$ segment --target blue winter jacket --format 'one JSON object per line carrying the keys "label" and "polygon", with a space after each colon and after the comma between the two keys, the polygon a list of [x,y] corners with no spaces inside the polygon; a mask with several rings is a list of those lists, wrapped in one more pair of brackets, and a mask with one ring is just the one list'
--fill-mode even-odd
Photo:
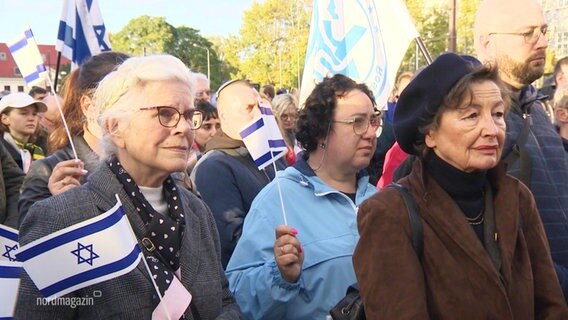
{"label": "blue winter jacket", "polygon": [[[530,189],[534,196],[548,239],[554,264],[565,296],[568,300],[568,169],[566,153],[564,150],[561,138],[555,130],[540,101],[544,97],[539,95],[534,87],[528,86],[521,90],[518,98],[513,100],[512,107],[506,118],[507,130],[507,135],[502,156],[506,157],[510,152],[514,152],[514,146],[518,143],[519,136],[527,119],[530,129],[526,145],[530,158]],[[518,178],[522,175],[519,162],[509,164],[508,173]]]}
{"label": "blue winter jacket", "polygon": [[376,192],[376,188],[368,183],[367,174],[359,176],[355,203],[346,195],[330,187],[317,177],[302,157],[298,157],[297,164],[278,173],[287,219],[290,226],[299,231],[297,236],[304,250],[304,262],[299,280],[295,283],[290,283],[282,279],[273,254],[273,246],[275,239],[275,228],[284,223],[276,179],[270,183],[257,195],[245,220],[242,235],[230,260],[226,271],[230,284],[230,288],[243,312],[249,319],[325,319],[331,308],[345,295],[347,287],[356,282],[352,261],[352,255],[359,237],[356,221],[358,205]]}

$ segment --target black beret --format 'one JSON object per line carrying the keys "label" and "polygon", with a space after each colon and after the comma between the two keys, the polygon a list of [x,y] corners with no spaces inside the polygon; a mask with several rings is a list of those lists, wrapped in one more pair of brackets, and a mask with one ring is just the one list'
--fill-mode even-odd
{"label": "black beret", "polygon": [[416,75],[402,92],[397,102],[394,114],[393,125],[396,139],[402,149],[407,153],[417,155],[417,151],[413,146],[424,141],[424,135],[419,132],[418,128],[430,123],[441,105],[445,97],[461,78],[472,72],[475,66],[481,64],[478,60],[470,56],[460,56],[453,53],[444,53],[435,59],[431,64],[426,67]]}

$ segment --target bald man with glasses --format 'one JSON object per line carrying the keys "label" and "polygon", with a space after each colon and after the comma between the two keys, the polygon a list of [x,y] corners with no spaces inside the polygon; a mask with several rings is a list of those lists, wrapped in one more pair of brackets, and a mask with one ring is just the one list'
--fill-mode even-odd
{"label": "bald man with glasses", "polygon": [[[478,57],[485,62],[497,63],[501,77],[509,87],[512,97],[511,109],[506,117],[507,133],[502,159],[508,162],[508,173],[518,178],[528,186],[533,193],[548,239],[555,268],[565,297],[568,297],[568,163],[561,139],[551,123],[546,113],[543,101],[546,97],[538,93],[531,84],[544,74],[546,51],[548,44],[548,27],[539,0],[483,0],[479,7],[474,25],[474,40]],[[519,220],[519,225],[531,222]]]}

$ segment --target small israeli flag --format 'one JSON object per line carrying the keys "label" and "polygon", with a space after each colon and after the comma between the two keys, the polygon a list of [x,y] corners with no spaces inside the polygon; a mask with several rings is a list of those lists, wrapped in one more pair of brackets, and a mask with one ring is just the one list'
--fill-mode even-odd
{"label": "small israeli flag", "polygon": [[102,52],[111,50],[109,38],[103,21],[99,5],[97,0],[64,0],[64,4],[60,21],[56,45],[56,50],[62,53],[62,55],[72,61],[72,67],[74,68],[79,66],[89,58]]}
{"label": "small israeli flag", "polygon": [[32,86],[37,83],[45,81],[47,77],[47,72],[36,41],[30,28],[29,28],[24,31],[23,36],[8,44],[9,49],[27,86]]}
{"label": "small israeli flag", "polygon": [[245,127],[240,133],[242,139],[257,167],[261,170],[286,154],[287,148],[271,108],[265,105],[259,104],[261,114],[260,118],[254,120]]}
{"label": "small israeli flag", "polygon": [[99,283],[126,274],[135,268],[141,259],[141,252],[136,238],[119,201],[112,209],[96,217],[66,228],[21,247],[16,254],[17,260],[23,262],[23,267],[47,301],[93,284]]}

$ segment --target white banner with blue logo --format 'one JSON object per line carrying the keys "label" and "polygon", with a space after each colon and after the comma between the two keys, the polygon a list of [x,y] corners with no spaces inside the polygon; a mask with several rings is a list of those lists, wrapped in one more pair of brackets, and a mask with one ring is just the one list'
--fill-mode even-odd
{"label": "white banner with blue logo", "polygon": [[18,248],[18,230],[8,227],[4,225],[0,224],[0,261],[5,261],[12,262],[17,260],[15,254]]}
{"label": "white banner with blue logo", "polygon": [[64,4],[60,21],[59,26],[56,44],[56,50],[61,52],[63,56],[72,61],[73,68],[79,66],[89,58],[102,52],[111,50],[109,38],[102,17],[99,5],[97,0],[64,0]]}
{"label": "white banner with blue logo", "polygon": [[0,261],[0,319],[12,319],[17,299],[20,280],[21,267],[21,263],[17,262],[12,262]]}
{"label": "white banner with blue logo", "polygon": [[322,81],[323,77],[338,74],[343,74],[359,82],[365,83],[374,93],[378,108],[385,109],[388,97],[395,80],[397,71],[412,39],[418,37],[418,33],[414,25],[403,0],[314,0],[310,32],[301,89],[300,106],[304,103],[316,84]]}
{"label": "white banner with blue logo", "polygon": [[240,133],[244,143],[259,170],[263,169],[286,154],[287,148],[271,108],[265,105],[259,104],[261,114],[260,118],[254,120],[246,126]]}
{"label": "white banner with blue logo", "polygon": [[141,252],[136,239],[120,202],[118,202],[112,209],[96,217],[66,228],[21,247],[16,254],[17,260],[23,262],[23,267],[45,298],[50,301],[56,298],[84,287],[114,278],[127,273],[134,269],[140,261]]}
{"label": "white banner with blue logo", "polygon": [[36,41],[30,28],[29,28],[24,31],[22,36],[10,43],[8,43],[8,47],[26,84],[30,86],[41,83],[47,79],[47,72]]}

